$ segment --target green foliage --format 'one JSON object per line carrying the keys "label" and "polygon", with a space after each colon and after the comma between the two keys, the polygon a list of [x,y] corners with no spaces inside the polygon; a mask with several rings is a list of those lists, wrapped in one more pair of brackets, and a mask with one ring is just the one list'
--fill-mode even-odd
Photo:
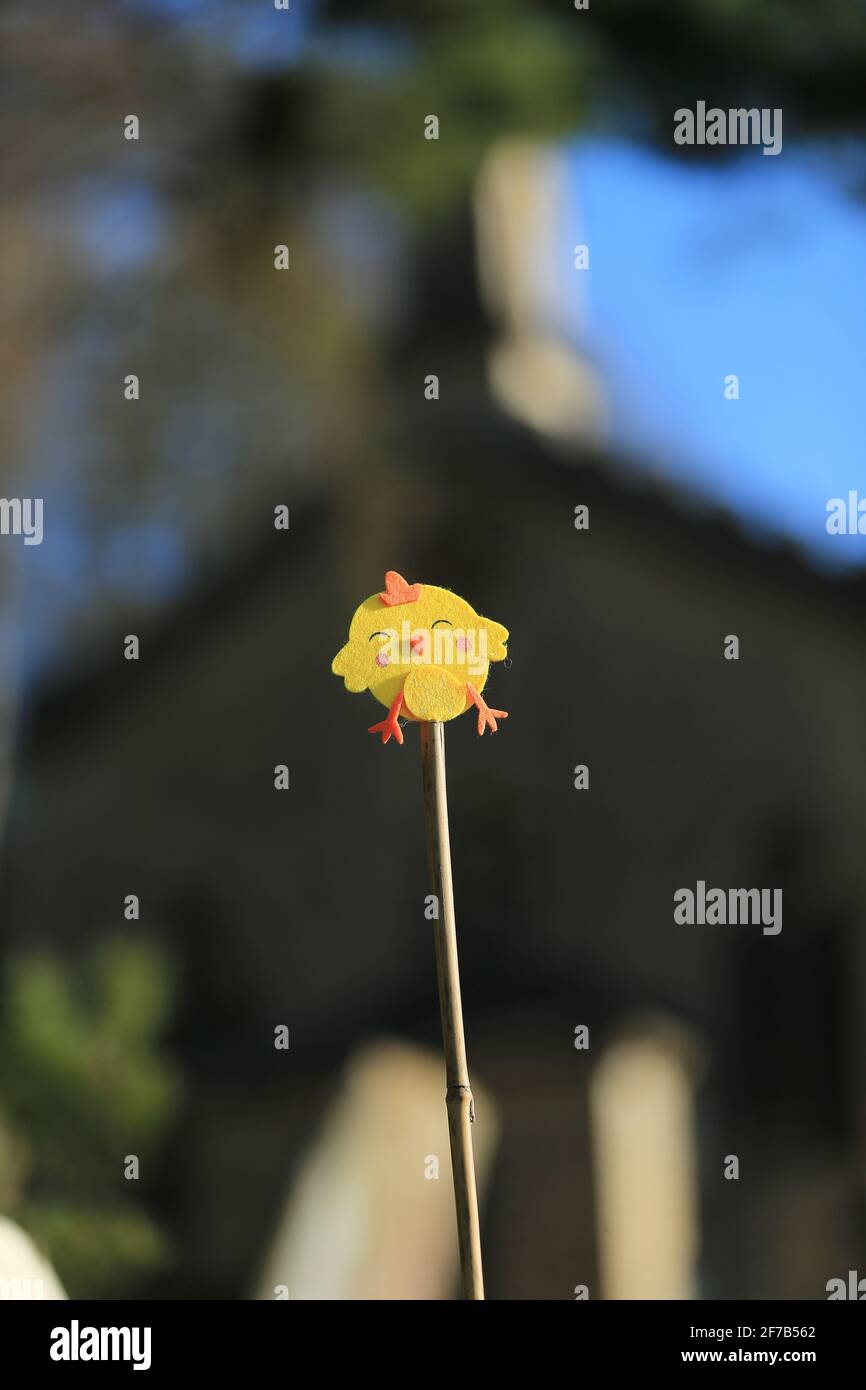
{"label": "green foliage", "polygon": [[[512,3],[464,7],[426,35],[423,44],[413,45],[387,74],[325,70],[319,75],[317,124],[325,158],[344,163],[394,194],[410,211],[428,220],[447,214],[466,193],[482,159],[494,141],[509,134],[558,135],[573,131],[583,120],[593,50],[588,32],[577,47],[568,44],[565,26]],[[421,138],[426,115],[438,116],[442,135],[438,142]]]}
{"label": "green foliage", "polygon": [[169,1261],[169,1250],[165,1238],[149,1216],[131,1203],[118,1203],[111,1207],[86,1204],[25,1202],[15,1213],[16,1220],[32,1235],[38,1246],[48,1254],[68,1294],[72,1297],[113,1297],[133,1289],[138,1278]]}
{"label": "green foliage", "polygon": [[26,955],[9,963],[3,989],[0,1057],[0,1199],[46,1250],[70,1295],[119,1294],[168,1256],[161,1233],[135,1201],[136,1183],[123,1178],[126,1155],[136,1155],[142,1167],[153,1157],[177,1104],[178,1084],[174,1073],[154,1049],[173,996],[171,973],[162,954],[150,945],[125,940],[102,942],[82,965],[72,968],[48,953]]}
{"label": "green foliage", "polygon": [[[304,128],[317,157],[387,190],[406,211],[427,223],[449,215],[468,194],[483,154],[501,137],[516,133],[535,139],[572,135],[591,124],[659,143],[670,156],[672,110],[703,95],[711,104],[752,106],[756,91],[764,92],[760,105],[785,105],[785,120],[805,130],[861,123],[863,109],[861,72],[866,56],[866,8],[847,0],[645,0],[594,0],[589,11],[576,12],[571,0],[351,0],[332,0],[321,8],[325,39],[364,30],[368,62],[346,63],[342,44],[321,45]],[[423,141],[421,124],[428,113],[440,118],[440,140]]]}

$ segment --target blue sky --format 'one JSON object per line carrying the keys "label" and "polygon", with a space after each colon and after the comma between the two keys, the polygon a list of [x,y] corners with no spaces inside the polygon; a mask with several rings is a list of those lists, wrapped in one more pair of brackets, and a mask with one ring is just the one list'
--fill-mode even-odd
{"label": "blue sky", "polygon": [[[866,564],[866,536],[830,537],[825,528],[827,499],[858,489],[866,499],[866,204],[853,194],[866,169],[862,152],[785,147],[775,158],[749,147],[726,164],[684,164],[623,142],[580,140],[566,146],[566,192],[559,212],[551,315],[555,330],[591,356],[610,402],[612,442],[640,467],[685,485],[699,496],[733,511],[747,530],[794,538],[820,568]],[[590,247],[590,269],[573,269],[573,246],[581,241]],[[732,372],[740,378],[740,400],[725,400],[723,379]]]}

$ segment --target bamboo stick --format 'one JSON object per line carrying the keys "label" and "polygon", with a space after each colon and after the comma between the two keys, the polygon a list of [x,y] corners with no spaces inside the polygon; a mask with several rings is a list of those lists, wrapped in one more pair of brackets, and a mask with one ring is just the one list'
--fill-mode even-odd
{"label": "bamboo stick", "polygon": [[475,1117],[467,1063],[462,1010],[448,824],[444,737],[442,722],[420,722],[421,759],[428,860],[432,890],[438,898],[439,911],[433,927],[446,1074],[446,1098],[463,1291],[467,1300],[484,1300],[479,1221],[471,1125]]}

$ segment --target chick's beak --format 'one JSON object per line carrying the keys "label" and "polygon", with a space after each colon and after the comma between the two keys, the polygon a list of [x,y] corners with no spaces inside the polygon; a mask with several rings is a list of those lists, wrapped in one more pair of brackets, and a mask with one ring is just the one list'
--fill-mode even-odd
{"label": "chick's beak", "polygon": [[410,638],[410,646],[413,653],[422,654],[426,635],[422,632],[413,634]]}

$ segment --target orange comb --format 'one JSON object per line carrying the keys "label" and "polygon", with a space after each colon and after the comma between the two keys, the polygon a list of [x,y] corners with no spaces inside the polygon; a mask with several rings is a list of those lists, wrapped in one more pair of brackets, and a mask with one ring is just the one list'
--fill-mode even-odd
{"label": "orange comb", "polygon": [[394,606],[414,602],[420,598],[422,586],[418,583],[410,585],[397,571],[387,571],[385,577],[386,590],[378,595],[382,603],[388,606]]}

